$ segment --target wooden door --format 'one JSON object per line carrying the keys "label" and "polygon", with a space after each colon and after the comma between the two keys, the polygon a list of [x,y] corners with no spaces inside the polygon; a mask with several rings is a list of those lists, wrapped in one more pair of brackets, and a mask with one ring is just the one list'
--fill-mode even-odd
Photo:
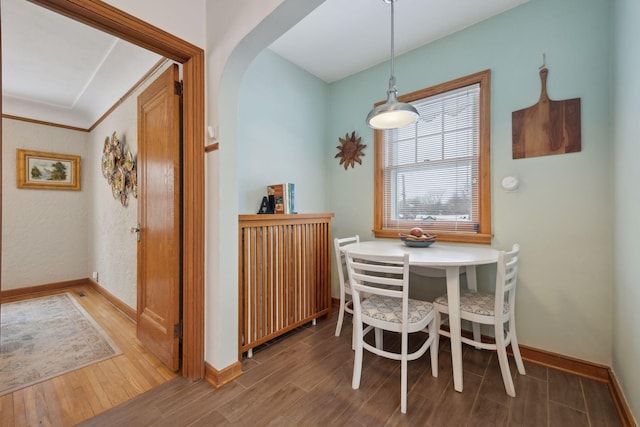
{"label": "wooden door", "polygon": [[138,97],[138,147],[139,207],[138,215],[139,225],[137,303],[137,335],[141,342],[165,364],[176,372],[180,368],[181,300],[181,166],[180,97],[178,67],[174,63]]}

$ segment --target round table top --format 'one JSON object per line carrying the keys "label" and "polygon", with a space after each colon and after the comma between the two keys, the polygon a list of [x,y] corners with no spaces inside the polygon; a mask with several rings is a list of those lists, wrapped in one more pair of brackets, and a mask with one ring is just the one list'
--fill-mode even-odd
{"label": "round table top", "polygon": [[436,242],[432,245],[424,248],[418,247],[408,247],[401,240],[385,239],[378,239],[370,241],[363,241],[342,246],[341,250],[371,255],[402,255],[406,253],[410,253],[410,265],[417,266],[440,267],[477,265],[494,263],[498,261],[499,251],[491,247],[483,245],[461,245]]}

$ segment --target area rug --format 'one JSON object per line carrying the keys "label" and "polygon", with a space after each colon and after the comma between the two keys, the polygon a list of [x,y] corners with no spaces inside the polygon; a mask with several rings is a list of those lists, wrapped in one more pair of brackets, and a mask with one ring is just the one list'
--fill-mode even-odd
{"label": "area rug", "polygon": [[122,353],[120,349],[113,343],[99,326],[69,293],[50,296],[3,304],[1,308],[0,343],[0,396],[114,356]]}

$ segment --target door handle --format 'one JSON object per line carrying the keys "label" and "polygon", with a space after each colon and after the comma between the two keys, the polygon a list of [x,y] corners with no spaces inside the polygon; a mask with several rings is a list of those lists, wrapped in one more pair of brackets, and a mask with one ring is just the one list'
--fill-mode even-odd
{"label": "door handle", "polygon": [[131,233],[136,233],[136,238],[139,243],[141,238],[140,235],[140,224],[138,223],[135,227],[131,227]]}

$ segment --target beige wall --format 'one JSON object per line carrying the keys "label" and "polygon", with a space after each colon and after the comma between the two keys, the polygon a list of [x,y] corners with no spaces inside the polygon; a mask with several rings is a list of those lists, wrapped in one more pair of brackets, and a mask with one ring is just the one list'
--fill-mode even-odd
{"label": "beige wall", "polygon": [[102,151],[105,138],[110,137],[116,132],[120,140],[126,143],[132,154],[137,158],[138,148],[137,121],[137,96],[171,63],[167,64],[153,74],[90,133],[88,138],[87,159],[88,221],[88,237],[87,241],[88,271],[98,272],[99,284],[112,294],[135,310],[137,306],[137,236],[130,231],[137,224],[138,200],[130,196],[127,206],[122,206],[121,202],[113,198],[110,187],[101,172]]}
{"label": "beige wall", "polygon": [[[3,207],[2,286],[3,290],[89,277],[97,271],[99,284],[116,297],[132,308],[136,309],[137,255],[137,237],[129,230],[137,224],[137,199],[130,197],[126,207],[113,198],[110,187],[101,172],[102,149],[105,139],[116,132],[121,140],[127,143],[133,155],[137,155],[137,96],[164,68],[153,75],[134,93],[122,103],[90,133],[69,130],[3,118]],[[16,189],[15,148],[20,148],[82,155],[82,191],[24,190]]]}
{"label": "beige wall", "polygon": [[[86,184],[87,171],[86,147],[87,133],[3,118],[2,127],[2,290],[6,290],[83,278],[87,277],[87,198],[88,192]],[[59,190],[16,189],[16,148],[81,156],[81,191]]]}

